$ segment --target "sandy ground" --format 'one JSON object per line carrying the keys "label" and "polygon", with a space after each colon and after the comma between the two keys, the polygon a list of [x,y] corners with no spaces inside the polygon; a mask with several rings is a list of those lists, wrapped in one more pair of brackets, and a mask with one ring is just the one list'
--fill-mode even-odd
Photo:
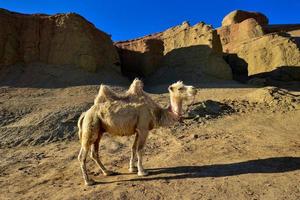
{"label": "sandy ground", "polygon": [[[96,185],[88,187],[84,186],[77,156],[80,148],[76,131],[76,121],[79,115],[91,105],[98,86],[83,86],[52,89],[1,87],[0,98],[0,199],[158,199],[264,199],[268,200],[279,199],[300,200],[300,92],[263,88],[243,88],[228,85],[222,88],[200,88],[194,105],[189,107],[188,119],[169,128],[161,128],[152,131],[146,146],[144,165],[150,171],[150,175],[142,178],[128,172],[130,149],[133,138],[105,136],[101,142],[100,153],[101,158],[106,167],[120,174],[113,176],[103,176],[95,164],[89,158],[88,163],[89,174],[97,181]],[[152,94],[151,96],[158,102],[164,105],[168,103],[168,94]]]}

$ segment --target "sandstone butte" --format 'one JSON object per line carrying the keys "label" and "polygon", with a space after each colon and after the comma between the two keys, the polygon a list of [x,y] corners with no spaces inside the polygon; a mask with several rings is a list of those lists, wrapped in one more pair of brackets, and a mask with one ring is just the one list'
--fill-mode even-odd
{"label": "sandstone butte", "polygon": [[164,82],[170,80],[201,81],[213,77],[221,79],[232,79],[232,75],[230,67],[222,58],[222,48],[221,43],[216,31],[212,27],[201,22],[191,27],[188,22],[183,22],[182,24],[168,29],[162,32],[150,35],[132,40],[116,42],[115,44],[118,48],[121,60],[123,72],[130,74],[138,74],[142,76],[150,76],[149,81],[158,82]]}
{"label": "sandstone butte", "polygon": [[263,14],[256,13],[253,15],[254,12],[238,11],[240,12],[232,12],[226,16],[224,18],[223,22],[232,17],[233,13],[243,16],[241,20],[234,23],[225,23],[225,25],[217,29],[217,31],[221,41],[227,62],[231,65],[235,79],[238,79],[244,76],[257,76],[266,77],[282,81],[300,81],[300,53],[299,48],[300,24],[270,25],[266,24],[268,20]]}
{"label": "sandstone butte", "polygon": [[70,65],[79,67],[91,72],[94,72],[98,69],[105,67],[113,68],[119,70],[116,64],[119,64],[119,57],[117,52],[109,35],[99,30],[81,16],[74,13],[50,15],[38,14],[29,15],[11,12],[0,8],[0,68],[2,67],[19,63],[27,64],[34,63],[39,63],[59,65]]}
{"label": "sandstone butte", "polygon": [[300,53],[299,48],[300,28],[300,24],[268,25],[268,18],[261,13],[237,10],[230,13],[223,20],[223,26],[214,30],[211,26],[201,23],[191,26],[185,22],[181,25],[173,27],[165,31],[132,40],[116,42],[120,56],[123,71],[129,74],[147,76],[151,75],[149,81],[155,81],[171,79],[205,80],[209,77],[215,77],[223,79],[231,79],[231,75],[227,65],[223,61],[220,52],[223,52],[223,56],[231,68],[234,79],[239,80],[246,81],[253,76],[259,76],[266,77],[283,81],[300,81]]}

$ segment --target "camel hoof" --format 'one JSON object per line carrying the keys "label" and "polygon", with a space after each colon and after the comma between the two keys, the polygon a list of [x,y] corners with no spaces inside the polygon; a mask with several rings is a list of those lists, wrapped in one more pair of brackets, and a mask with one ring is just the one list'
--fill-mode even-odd
{"label": "camel hoof", "polygon": [[91,179],[92,180],[85,181],[85,185],[87,186],[91,186],[95,184],[95,181]]}
{"label": "camel hoof", "polygon": [[138,167],[130,167],[129,170],[129,172],[134,173],[136,173],[138,171],[137,168]]}
{"label": "camel hoof", "polygon": [[110,176],[116,174],[115,172],[111,171],[106,171],[102,174],[104,174],[104,176]]}
{"label": "camel hoof", "polygon": [[138,172],[138,176],[147,176],[149,173],[146,171],[140,171],[142,172]]}

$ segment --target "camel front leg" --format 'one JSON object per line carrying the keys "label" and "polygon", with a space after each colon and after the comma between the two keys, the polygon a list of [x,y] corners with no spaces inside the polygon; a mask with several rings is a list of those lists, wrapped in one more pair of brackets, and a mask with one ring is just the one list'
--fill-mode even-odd
{"label": "camel front leg", "polygon": [[131,156],[129,166],[129,172],[134,173],[132,172],[137,172],[137,167],[135,165],[136,159],[137,143],[138,137],[138,133],[136,133],[135,137],[131,150]]}
{"label": "camel front leg", "polygon": [[148,175],[148,173],[143,167],[142,159],[143,155],[143,149],[145,145],[147,137],[148,137],[148,130],[146,131],[139,131],[138,134],[139,134],[137,142],[137,156],[138,160],[137,164],[138,170],[138,176],[144,176]]}

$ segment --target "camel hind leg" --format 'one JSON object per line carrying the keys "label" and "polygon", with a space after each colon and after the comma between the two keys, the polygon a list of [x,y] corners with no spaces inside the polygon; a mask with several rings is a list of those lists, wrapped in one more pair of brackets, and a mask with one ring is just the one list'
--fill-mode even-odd
{"label": "camel hind leg", "polygon": [[88,175],[86,165],[86,161],[88,153],[91,147],[95,142],[99,136],[100,124],[100,120],[94,115],[93,110],[88,110],[81,120],[81,116],[78,123],[79,127],[81,148],[80,152],[78,156],[78,160],[80,161],[81,169],[85,183],[85,184],[89,186],[94,184],[94,180],[90,179]]}
{"label": "camel hind leg", "polygon": [[100,160],[99,155],[99,144],[102,137],[103,133],[99,133],[97,140],[91,145],[91,158],[93,159],[100,169],[105,176],[108,176],[113,174],[113,172],[106,169]]}
{"label": "camel hind leg", "polygon": [[89,186],[94,184],[95,182],[91,179],[89,178],[86,167],[86,160],[88,152],[88,148],[84,147],[81,147],[81,148],[80,152],[78,156],[78,160],[79,160],[81,165],[81,169],[85,183],[85,185]]}

